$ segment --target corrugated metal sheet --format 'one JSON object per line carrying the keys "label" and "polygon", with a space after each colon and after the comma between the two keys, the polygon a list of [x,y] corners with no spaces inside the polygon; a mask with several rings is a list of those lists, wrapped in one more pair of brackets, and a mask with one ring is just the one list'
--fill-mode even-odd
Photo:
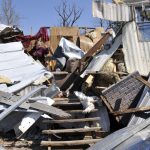
{"label": "corrugated metal sheet", "polygon": [[4,76],[8,78],[13,82],[19,82],[9,87],[8,86],[7,90],[4,88],[6,92],[15,92],[29,85],[33,82],[38,79],[46,73],[52,74],[51,73],[46,71],[46,69],[39,63],[33,60],[33,58],[24,53],[23,46],[21,42],[11,42],[13,43],[1,44],[0,45],[0,75]]}
{"label": "corrugated metal sheet", "polygon": [[[142,124],[135,125],[128,127],[126,127],[115,132],[109,135],[95,144],[91,146],[88,150],[122,150],[145,150],[145,149],[149,150],[150,146],[149,138],[150,136],[149,131],[150,133],[150,118],[145,120],[144,121]],[[148,133],[143,135],[141,132]],[[137,139],[137,136],[142,137]],[[143,142],[144,140],[148,142],[144,143]],[[142,147],[137,147],[139,146],[144,146]],[[142,145],[143,144],[145,145]]]}
{"label": "corrugated metal sheet", "polygon": [[110,48],[111,49],[105,50],[104,50],[95,56],[94,56],[92,60],[86,69],[81,76],[82,77],[84,77],[87,73],[88,75],[88,72],[100,71],[104,65],[108,60],[115,52],[121,44],[122,42],[122,35],[121,35],[119,36],[115,39],[115,40],[113,44]]}
{"label": "corrugated metal sheet", "polygon": [[128,21],[132,20],[130,7],[124,4],[117,5],[113,3],[107,3],[103,2],[103,0],[96,1],[98,0],[93,0],[93,16],[96,17],[112,21]]}
{"label": "corrugated metal sheet", "polygon": [[125,61],[126,67],[128,72],[131,73],[137,70],[142,75],[147,76],[150,71],[150,42],[140,42],[138,38],[138,31],[136,27],[136,23],[134,21],[125,25],[124,29],[123,30],[123,35],[122,39],[123,43],[123,50],[125,57]]}

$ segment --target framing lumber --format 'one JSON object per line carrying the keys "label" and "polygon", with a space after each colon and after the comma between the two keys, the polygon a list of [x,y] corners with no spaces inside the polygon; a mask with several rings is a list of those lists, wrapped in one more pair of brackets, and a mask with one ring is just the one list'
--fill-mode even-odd
{"label": "framing lumber", "polygon": [[94,118],[89,118],[75,119],[69,119],[65,120],[67,119],[63,120],[45,120],[42,122],[47,123],[59,123],[57,124],[62,123],[74,123],[87,122],[91,122],[98,121],[101,119],[98,117],[92,117]]}
{"label": "framing lumber", "polygon": [[[83,110],[66,110],[67,113],[83,113]],[[95,109],[91,110],[91,112],[97,112],[98,110],[99,109]]]}
{"label": "framing lumber", "polygon": [[41,146],[71,146],[82,145],[93,144],[100,141],[102,139],[90,139],[88,140],[81,140],[67,141],[43,141],[41,142]]}
{"label": "framing lumber", "polygon": [[90,128],[80,128],[70,129],[66,129],[52,130],[43,130],[42,133],[45,134],[55,134],[68,133],[80,133],[87,132],[98,131],[102,128],[100,127],[92,127]]}

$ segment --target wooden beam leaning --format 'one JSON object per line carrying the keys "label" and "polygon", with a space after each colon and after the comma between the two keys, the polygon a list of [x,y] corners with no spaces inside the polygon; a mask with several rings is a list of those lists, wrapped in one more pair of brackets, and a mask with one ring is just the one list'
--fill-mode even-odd
{"label": "wooden beam leaning", "polygon": [[[81,59],[79,64],[82,69],[81,64],[82,66],[83,62],[86,62],[90,59],[88,58],[92,58],[92,57],[97,51],[98,49],[100,53],[101,49],[101,48],[104,43],[105,45],[105,43],[108,39],[110,37],[110,33],[109,32],[107,33],[93,46]],[[73,84],[76,80],[78,83],[82,83],[83,80],[84,79],[79,76],[75,77],[75,75],[78,69],[79,69],[79,65],[74,71],[74,72],[69,75],[68,78],[63,84],[60,88],[61,90],[65,91],[72,86],[73,86]],[[86,66],[84,66],[81,72],[84,71],[85,67]],[[76,86],[80,86],[80,84],[76,85]],[[74,87],[76,88],[78,87]]]}
{"label": "wooden beam leaning", "polygon": [[42,134],[55,134],[68,133],[80,133],[87,132],[98,131],[102,128],[100,127],[93,127],[89,128],[81,128],[67,129],[51,130],[44,130],[43,129]]}
{"label": "wooden beam leaning", "polygon": [[82,62],[86,61],[87,58],[93,56],[94,53],[101,48],[102,45],[107,41],[110,36],[110,33],[106,33],[93,47],[83,56],[81,60]]}

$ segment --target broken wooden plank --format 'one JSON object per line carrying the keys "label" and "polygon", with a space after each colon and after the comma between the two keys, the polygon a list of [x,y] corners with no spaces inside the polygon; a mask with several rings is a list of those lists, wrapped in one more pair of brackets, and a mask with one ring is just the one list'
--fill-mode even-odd
{"label": "broken wooden plank", "polygon": [[89,118],[75,119],[61,120],[45,120],[42,122],[47,123],[59,123],[57,124],[62,123],[73,123],[86,122],[91,122],[98,121],[101,119],[98,117],[92,117],[94,118]]}
{"label": "broken wooden plank", "polygon": [[102,128],[100,127],[92,127],[90,128],[80,128],[70,129],[66,129],[52,130],[43,130],[42,133],[45,134],[55,134],[68,133],[80,133],[87,132],[98,131]]}
{"label": "broken wooden plank", "polygon": [[48,114],[63,118],[68,118],[72,116],[68,113],[62,110],[55,107],[46,105],[41,103],[35,102],[36,103],[31,103],[30,106],[30,108],[43,112]]}
{"label": "broken wooden plank", "polygon": [[132,108],[131,108],[124,111],[116,111],[112,113],[113,115],[118,116],[126,114],[133,113],[143,112],[150,111],[150,106],[148,106],[144,107]]}
{"label": "broken wooden plank", "polygon": [[83,145],[92,144],[96,143],[102,139],[90,139],[88,140],[81,140],[67,141],[41,141],[41,146],[70,146]]}

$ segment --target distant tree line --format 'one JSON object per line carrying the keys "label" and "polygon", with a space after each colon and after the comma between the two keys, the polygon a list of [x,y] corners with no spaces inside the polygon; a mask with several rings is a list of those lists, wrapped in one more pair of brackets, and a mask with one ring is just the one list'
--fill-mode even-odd
{"label": "distant tree line", "polygon": [[13,4],[13,1],[11,0],[3,0],[1,1],[0,12],[0,22],[7,25],[18,25],[20,24],[20,20],[21,18],[19,14],[20,13],[17,13],[15,8]]}

